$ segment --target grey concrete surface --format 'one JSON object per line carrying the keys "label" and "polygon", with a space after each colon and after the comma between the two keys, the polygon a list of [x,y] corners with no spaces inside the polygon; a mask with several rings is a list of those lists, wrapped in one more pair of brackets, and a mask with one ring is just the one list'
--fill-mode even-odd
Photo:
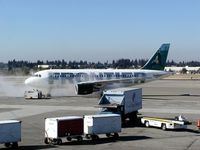
{"label": "grey concrete surface", "polygon": [[[37,100],[26,100],[22,97],[18,97],[10,96],[4,92],[0,92],[0,120],[11,119],[17,119],[22,121],[22,140],[19,144],[19,149],[30,149],[34,150],[41,149],[47,149],[51,150],[58,149],[74,149],[85,150],[90,149],[94,150],[103,149],[121,149],[132,150],[134,149],[143,150],[200,150],[200,134],[195,123],[200,117],[200,81],[194,80],[188,81],[178,80],[161,80],[137,86],[143,88],[143,108],[140,112],[141,116],[163,117],[168,118],[172,118],[177,115],[181,114],[187,117],[193,124],[189,125],[187,130],[175,131],[163,131],[157,128],[147,128],[140,126],[128,126],[122,129],[119,140],[108,138],[104,135],[100,135],[100,140],[96,141],[86,140],[85,138],[83,142],[72,141],[74,142],[65,142],[61,145],[48,145],[44,144],[44,118],[60,116],[79,115],[93,114],[99,110],[93,106],[97,105],[98,99],[86,96],[84,97],[76,96],[78,97],[55,97],[51,99]],[[16,78],[16,91],[18,86],[23,87],[23,78]],[[4,145],[0,144],[0,148],[4,150]],[[14,77],[10,80],[15,81]],[[191,95],[189,96],[180,96],[182,95]]]}

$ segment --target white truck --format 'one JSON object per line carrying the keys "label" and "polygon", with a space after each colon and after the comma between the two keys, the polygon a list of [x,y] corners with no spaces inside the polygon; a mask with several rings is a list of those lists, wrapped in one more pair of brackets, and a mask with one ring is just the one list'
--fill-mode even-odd
{"label": "white truck", "polygon": [[24,95],[25,99],[46,99],[50,98],[50,95],[48,94],[46,95],[41,92],[43,91],[32,89],[34,90],[31,90],[25,91]]}
{"label": "white truck", "polygon": [[5,147],[16,148],[18,147],[18,142],[22,141],[21,140],[21,121],[15,120],[2,120],[4,121],[0,121],[0,143],[5,145]]}
{"label": "white truck", "polygon": [[166,119],[160,118],[146,117],[142,117],[141,119],[141,123],[145,125],[147,127],[151,127],[149,126],[155,127],[162,128],[162,130],[173,129],[183,129],[187,128],[186,121],[182,119],[180,118],[182,117],[177,117],[174,119]]}
{"label": "white truck", "polygon": [[96,106],[100,108],[100,114],[107,113],[120,114],[122,119],[122,123],[125,123],[127,117],[133,123],[135,123],[137,119],[137,116],[138,110],[142,109],[142,89],[140,88],[119,88],[117,89],[103,91],[103,96],[100,98],[98,106]]}

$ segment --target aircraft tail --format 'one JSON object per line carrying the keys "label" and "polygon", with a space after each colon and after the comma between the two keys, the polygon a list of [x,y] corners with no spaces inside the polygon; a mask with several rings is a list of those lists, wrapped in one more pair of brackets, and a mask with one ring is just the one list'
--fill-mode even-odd
{"label": "aircraft tail", "polygon": [[162,44],[161,46],[156,52],[148,61],[141,69],[154,70],[164,70],[166,63],[167,58],[170,45],[169,43],[165,43],[167,44]]}

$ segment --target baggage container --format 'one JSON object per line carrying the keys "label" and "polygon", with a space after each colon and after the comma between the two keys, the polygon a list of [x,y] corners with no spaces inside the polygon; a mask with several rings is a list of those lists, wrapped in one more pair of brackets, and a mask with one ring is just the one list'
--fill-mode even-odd
{"label": "baggage container", "polygon": [[5,145],[7,147],[17,148],[18,146],[18,142],[21,141],[21,121],[15,120],[3,120],[5,121],[0,121],[0,143]]}
{"label": "baggage container", "polygon": [[119,137],[118,133],[121,132],[121,116],[117,114],[100,114],[96,115],[88,115],[84,116],[84,133],[86,136],[86,138],[98,139],[98,134],[106,134],[108,137],[112,135],[113,136],[117,138]]}
{"label": "baggage container", "polygon": [[83,117],[77,116],[66,116],[66,117],[48,118],[45,119],[45,137],[44,142],[47,144],[51,143],[54,144],[61,144],[62,142],[62,138],[67,138],[67,140],[71,141],[72,138],[76,138],[78,140],[82,140],[83,130]]}

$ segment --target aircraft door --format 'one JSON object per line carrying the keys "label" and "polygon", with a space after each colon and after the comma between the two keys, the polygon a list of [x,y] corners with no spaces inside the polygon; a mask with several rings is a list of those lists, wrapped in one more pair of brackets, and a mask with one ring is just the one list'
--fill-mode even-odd
{"label": "aircraft door", "polygon": [[50,72],[48,74],[48,82],[49,84],[53,84],[54,82],[53,78],[53,74],[54,73]]}

